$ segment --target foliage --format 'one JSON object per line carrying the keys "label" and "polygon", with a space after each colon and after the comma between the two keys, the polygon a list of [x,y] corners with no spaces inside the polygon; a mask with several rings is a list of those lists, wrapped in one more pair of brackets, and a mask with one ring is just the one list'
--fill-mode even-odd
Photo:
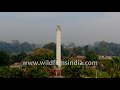
{"label": "foliage", "polygon": [[98,56],[95,51],[89,51],[86,55],[86,60],[90,61],[94,61],[98,60]]}
{"label": "foliage", "polygon": [[66,77],[64,78],[81,78],[80,73],[81,75],[81,68],[82,70],[81,66],[73,65],[68,65],[64,66],[64,67],[62,71],[62,75]]}
{"label": "foliage", "polygon": [[62,45],[61,47],[62,57],[65,57],[70,55],[70,52],[68,48],[66,48]]}
{"label": "foliage", "polygon": [[11,64],[15,63],[16,62],[20,62],[24,60],[25,57],[26,59],[27,55],[25,52],[21,52],[18,54],[11,54],[10,58],[11,60]]}
{"label": "foliage", "polygon": [[12,43],[8,43],[6,42],[0,41],[0,50],[4,50],[5,51],[11,53],[15,52],[16,53],[24,51],[25,52],[29,52],[36,48],[36,45],[35,44],[31,44],[27,42],[20,43],[18,40],[12,40]]}
{"label": "foliage", "polygon": [[33,60],[37,61],[36,60],[38,61],[43,60],[55,60],[55,53],[51,50],[43,48],[38,48],[34,50],[31,56],[32,56]]}
{"label": "foliage", "polygon": [[17,68],[11,68],[8,66],[4,66],[0,67],[0,78],[22,78],[23,77],[23,73],[21,69]]}
{"label": "foliage", "polygon": [[11,68],[8,66],[3,66],[1,67],[0,68],[0,78],[48,78],[48,74],[45,70],[40,67],[32,67],[18,68]]}
{"label": "foliage", "polygon": [[4,51],[0,51],[0,66],[7,65],[9,64],[9,57],[8,53]]}
{"label": "foliage", "polygon": [[120,56],[116,56],[115,58],[114,56],[112,60],[107,60],[107,59],[102,61],[102,63],[107,69],[108,74],[112,77],[110,78],[116,78],[120,77]]}
{"label": "foliage", "polygon": [[23,60],[24,61],[33,61],[33,57],[31,55],[27,55]]}
{"label": "foliage", "polygon": [[46,49],[53,50],[56,54],[56,44],[53,42],[46,44],[42,47]]}
{"label": "foliage", "polygon": [[19,68],[11,68],[10,71],[10,78],[23,78],[24,77],[23,70]]}
{"label": "foliage", "polygon": [[86,55],[89,51],[89,45],[85,45],[83,48],[83,49],[85,52]]}
{"label": "foliage", "polygon": [[44,71],[50,76],[54,76],[55,75],[55,71],[53,66],[49,65],[50,66],[44,66],[42,67],[43,71]]}
{"label": "foliage", "polygon": [[29,68],[28,73],[29,73],[28,76],[30,78],[48,78],[48,76],[47,72],[43,71],[41,68],[37,67],[31,67],[33,68]]}
{"label": "foliage", "polygon": [[73,55],[75,56],[84,54],[82,53],[82,49],[79,45],[78,47],[74,47],[73,50]]}
{"label": "foliage", "polygon": [[81,70],[81,75],[83,75],[87,77],[90,77],[94,75],[95,74],[93,69],[88,66],[88,68],[86,65],[84,69],[83,67]]}
{"label": "foliage", "polygon": [[119,55],[120,53],[120,44],[115,43],[111,42],[110,43],[108,42],[103,41],[99,42],[95,42],[93,46],[95,50],[97,53],[97,54],[104,55]]}
{"label": "foliage", "polygon": [[[12,43],[11,43],[0,41],[0,50],[3,50],[10,53],[14,53],[15,51],[15,53],[24,52],[22,51],[26,52],[30,52],[36,48],[37,46],[38,45],[27,43],[29,42],[25,42],[21,43],[17,40],[12,40]],[[92,50],[95,50],[96,53],[102,55],[119,55],[120,53],[120,44],[115,43],[111,42],[110,43],[105,41],[101,41],[99,42],[95,42],[93,46],[91,46]],[[77,47],[81,47],[79,46],[75,46],[75,45],[73,42],[71,43],[65,47],[63,46],[62,45],[63,49],[62,47],[63,56],[66,55],[64,56],[68,56],[72,53],[70,52],[75,52],[73,51],[75,50],[71,51],[74,47],[74,49],[77,48],[78,48],[77,50],[80,52],[81,50],[78,50],[79,48]],[[56,44],[53,42],[46,44],[42,47],[50,50],[54,50],[52,51],[56,52]],[[82,50],[83,51],[84,51],[86,55],[90,50],[90,45],[86,45],[82,47],[81,46]]]}
{"label": "foliage", "polygon": [[2,66],[1,68],[0,66],[0,78],[10,78],[10,67],[6,66]]}

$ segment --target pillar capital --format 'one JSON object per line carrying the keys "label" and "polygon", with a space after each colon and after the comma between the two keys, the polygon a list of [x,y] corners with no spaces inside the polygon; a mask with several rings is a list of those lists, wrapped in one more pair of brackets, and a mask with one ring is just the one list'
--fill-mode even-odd
{"label": "pillar capital", "polygon": [[60,25],[57,25],[57,30],[61,30],[61,29]]}

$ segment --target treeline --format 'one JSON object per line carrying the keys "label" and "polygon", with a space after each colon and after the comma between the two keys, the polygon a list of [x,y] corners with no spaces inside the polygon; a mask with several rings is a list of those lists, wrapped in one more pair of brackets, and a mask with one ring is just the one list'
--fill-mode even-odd
{"label": "treeline", "polygon": [[93,48],[97,54],[104,55],[112,55],[113,56],[120,55],[120,44],[115,43],[111,42],[110,43],[108,42],[102,41],[100,42],[95,42]]}
{"label": "treeline", "polygon": [[26,52],[29,52],[33,50],[34,48],[35,50],[36,45],[35,44],[31,44],[27,42],[20,43],[18,40],[12,40],[12,42],[10,43],[5,42],[1,41],[0,42],[0,50],[6,51],[7,52],[11,53],[15,52],[13,53],[24,52],[22,51]]}
{"label": "treeline", "polygon": [[[90,51],[92,50],[96,52],[97,54],[101,55],[110,56],[108,55],[115,56],[116,56],[120,54],[120,44],[115,43],[111,42],[101,41],[100,42],[96,42],[92,45],[86,45],[82,46],[78,45],[77,47],[74,43],[71,43],[67,45],[62,44],[62,56],[72,56],[81,55],[85,55]],[[35,44],[31,44],[27,42],[20,43],[18,40],[12,40],[12,42],[10,43],[5,42],[1,41],[0,42],[0,50],[1,50],[11,53],[26,52],[30,52],[37,48],[39,46]],[[56,44],[53,42],[43,45],[43,48],[46,48],[54,51],[55,53],[56,51]]]}
{"label": "treeline", "polygon": [[[120,44],[115,43],[111,42],[110,43],[105,41],[99,41],[101,42],[96,42],[92,45],[88,45],[80,46],[79,44],[77,47],[74,43],[70,43],[67,45],[62,44],[62,54],[63,58],[65,56],[71,56],[69,57],[73,56],[71,57],[79,55],[84,55],[85,56],[88,52],[92,51],[96,52],[96,54],[104,56],[119,56],[120,54]],[[56,44],[52,42],[50,43],[49,43],[43,46],[43,48],[46,48],[54,51],[55,53],[56,48]]]}
{"label": "treeline", "polygon": [[[109,56],[119,56],[120,54],[120,44],[115,43],[111,42],[101,41],[100,42],[96,42],[92,45],[77,46],[73,43],[68,44],[70,45],[64,46],[68,51],[69,48],[69,53],[75,55],[86,55],[90,50],[91,52],[91,50],[96,52],[98,55]],[[64,53],[63,51],[62,53]]]}

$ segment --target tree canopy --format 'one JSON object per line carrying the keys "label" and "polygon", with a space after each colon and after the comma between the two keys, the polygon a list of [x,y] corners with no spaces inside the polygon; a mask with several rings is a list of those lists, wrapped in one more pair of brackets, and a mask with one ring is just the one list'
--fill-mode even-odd
{"label": "tree canopy", "polygon": [[4,51],[0,51],[0,66],[7,65],[9,64],[9,54],[8,53]]}
{"label": "tree canopy", "polygon": [[86,60],[90,61],[94,61],[98,60],[98,56],[95,51],[89,51],[86,55]]}
{"label": "tree canopy", "polygon": [[38,48],[36,49],[35,49],[31,55],[33,60],[37,61],[46,60],[55,60],[55,55],[54,51],[48,49],[42,48]]}

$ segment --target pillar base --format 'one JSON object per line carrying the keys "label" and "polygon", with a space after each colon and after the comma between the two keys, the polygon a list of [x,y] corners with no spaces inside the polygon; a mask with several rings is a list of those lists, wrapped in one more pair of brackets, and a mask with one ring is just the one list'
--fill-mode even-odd
{"label": "pillar base", "polygon": [[61,68],[55,68],[55,76],[61,76],[61,70],[62,72]]}

